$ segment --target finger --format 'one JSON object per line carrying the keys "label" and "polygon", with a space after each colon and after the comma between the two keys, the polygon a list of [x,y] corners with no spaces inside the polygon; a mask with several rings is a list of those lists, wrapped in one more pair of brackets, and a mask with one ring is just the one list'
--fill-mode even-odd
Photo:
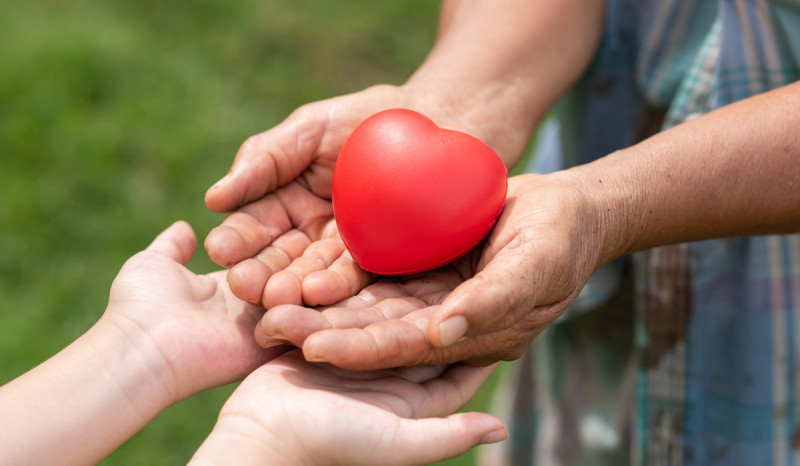
{"label": "finger", "polygon": [[388,280],[377,282],[363,289],[357,295],[320,310],[303,308],[302,306],[279,306],[271,309],[263,317],[261,323],[255,330],[260,345],[267,347],[289,341],[300,347],[307,336],[314,332],[332,328],[362,328],[377,322],[402,318],[428,305],[437,304],[452,285],[449,279],[430,275],[430,279],[423,277],[410,278],[401,283]]}
{"label": "finger", "polygon": [[[406,403],[400,404],[390,403],[390,408],[400,416],[412,418],[440,417],[454,412],[464,407],[496,368],[497,364],[487,367],[475,367],[459,363],[453,365],[444,364],[407,366],[391,369],[391,374],[414,383],[405,386],[387,378],[385,387],[378,387],[379,381],[373,381],[375,388],[397,392]],[[347,371],[346,374],[376,374],[387,371],[375,371],[357,372]]]}
{"label": "finger", "polygon": [[453,266],[449,266],[438,269],[416,276],[406,278],[399,284],[407,295],[413,296],[423,301],[429,305],[437,305],[464,280],[461,274]]}
{"label": "finger", "polygon": [[186,265],[195,253],[197,241],[191,226],[187,222],[179,221],[173,224],[158,235],[146,249],[148,251],[153,251],[161,253],[181,264]]}
{"label": "finger", "polygon": [[255,329],[256,341],[263,347],[268,348],[280,344],[288,343],[299,347],[308,335],[319,330],[330,328],[327,319],[318,311],[301,306],[288,304],[274,307],[266,312]]}
{"label": "finger", "polygon": [[327,269],[310,273],[302,280],[302,296],[305,303],[312,306],[333,304],[348,298],[356,294],[376,279],[376,275],[370,273],[359,267],[350,254],[345,250]]}
{"label": "finger", "polygon": [[263,332],[260,322],[254,326],[253,335],[256,342],[260,347],[265,348],[269,348],[288,343],[280,340],[272,340]]}
{"label": "finger", "polygon": [[263,291],[262,304],[268,309],[281,304],[303,304],[302,282],[306,276],[313,272],[327,269],[343,252],[344,246],[340,240],[333,238],[325,238],[312,243],[305,248],[302,255],[291,262],[288,267],[273,274],[267,281]]}
{"label": "finger", "polygon": [[311,242],[307,235],[297,230],[293,229],[280,236],[255,257],[251,259],[247,259],[233,266],[228,272],[227,279],[232,292],[241,299],[256,304],[261,304],[265,286],[270,277],[276,272],[284,269],[290,265],[292,261],[301,256]]}
{"label": "finger", "polygon": [[[428,305],[439,304],[463,279],[455,269],[449,268],[438,269],[421,275],[404,277],[400,280],[392,278],[385,278],[381,281],[369,284],[378,277],[362,269],[351,259],[353,258],[346,252],[326,270],[311,273],[302,282],[304,302],[309,305],[322,305],[334,307],[359,307],[372,306],[381,299],[399,296],[408,296],[416,298]],[[335,295],[340,295],[333,305]],[[315,298],[320,298],[318,303]],[[328,298],[323,300],[322,296]]]}
{"label": "finger", "polygon": [[362,329],[354,328],[331,329],[318,331],[307,336],[302,348],[307,360],[317,362],[327,362],[349,370],[364,370],[424,364],[437,364],[457,361],[456,348],[436,348],[429,344],[426,332],[427,324],[430,317],[436,310],[435,306],[420,309],[409,314],[400,319],[384,320],[368,325]]}
{"label": "finger", "polygon": [[254,258],[252,259],[247,259],[237,264],[230,269],[227,274],[227,279],[228,285],[232,293],[239,298],[247,302],[254,304],[261,304],[261,299],[266,282],[271,275],[271,270],[263,263]]}
{"label": "finger", "polygon": [[321,312],[301,306],[283,305],[272,308],[263,315],[260,325],[261,333],[258,338],[261,344],[266,347],[285,342],[298,346],[302,346],[309,335],[322,330],[337,328],[362,328],[373,323],[400,318],[420,308],[423,304],[412,298],[401,296],[394,298],[388,298],[384,296],[375,306],[364,308],[357,308],[353,302],[345,303],[351,307],[325,309]]}
{"label": "finger", "polygon": [[324,308],[325,312],[336,312],[336,309],[364,309],[378,305],[385,300],[401,297],[408,297],[413,298],[401,284],[385,279],[385,280],[377,282],[363,289],[356,295],[343,300],[333,305],[328,306]]}
{"label": "finger", "polygon": [[280,199],[274,195],[269,195],[226,217],[221,225],[211,230],[205,240],[205,247],[211,260],[223,266],[228,267],[248,258],[252,257],[272,241],[291,228],[291,222],[284,206],[280,204]]}
{"label": "finger", "polygon": [[468,360],[472,364],[484,366],[501,360],[518,358],[516,351],[524,346],[518,344],[517,335],[515,329],[504,329],[500,331],[463,339],[449,347],[436,347],[428,340],[426,331],[431,317],[439,306],[430,306],[413,311],[400,318],[381,320],[361,328],[333,328],[316,331],[306,336],[301,348],[306,359],[313,362],[328,362],[338,367],[354,371],[373,370],[405,366],[447,364]]}
{"label": "finger", "polygon": [[501,420],[489,414],[475,412],[453,414],[445,418],[401,419],[393,443],[395,451],[384,457],[398,464],[428,464],[435,463],[461,455],[471,448],[480,444],[494,443],[508,438],[507,428]]}
{"label": "finger", "polygon": [[[529,311],[541,303],[537,303],[537,286],[543,282],[542,272],[535,267],[537,261],[532,253],[521,254],[512,247],[508,247],[498,253],[481,272],[461,284],[446,297],[438,311],[431,319],[427,332],[432,344],[438,347],[444,347],[454,344],[467,335],[472,337],[490,334],[513,326],[526,316]],[[544,323],[553,316],[545,312],[539,316]]]}
{"label": "finger", "polygon": [[279,125],[267,131],[250,137],[240,146],[229,173],[207,191],[205,201],[209,209],[218,212],[228,212],[255,200],[295,179],[312,164],[326,128],[324,112],[299,111],[291,115]]}
{"label": "finger", "polygon": [[[405,366],[392,369],[393,375],[402,378],[415,384],[420,385],[439,377],[448,370],[450,366],[446,364],[439,365],[427,365]],[[425,416],[411,416],[414,417],[427,417]],[[420,403],[414,403],[415,406]],[[413,412],[416,412],[415,407]]]}
{"label": "finger", "polygon": [[229,215],[220,226],[211,231],[205,241],[205,246],[211,259],[222,266],[230,266],[255,256],[273,241],[294,227],[308,236],[312,241],[322,238],[333,215],[331,201],[317,197],[295,181]]}
{"label": "finger", "polygon": [[[482,385],[497,368],[497,364],[485,367],[470,366],[463,364],[455,364],[440,376],[432,379],[423,384],[429,395],[424,403],[415,406],[414,417],[438,417],[461,409],[472,399]],[[427,400],[435,400],[434,404],[426,401]]]}

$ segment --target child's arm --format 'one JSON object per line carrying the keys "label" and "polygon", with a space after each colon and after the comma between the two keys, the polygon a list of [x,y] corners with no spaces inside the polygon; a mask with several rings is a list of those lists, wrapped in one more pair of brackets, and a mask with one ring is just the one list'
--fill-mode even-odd
{"label": "child's arm", "polygon": [[239,379],[283,350],[263,352],[252,340],[252,328],[262,311],[233,297],[226,286],[224,271],[199,277],[184,267],[195,251],[196,239],[186,223],[176,223],[156,238],[147,250],[135,256],[126,263],[112,286],[108,307],[102,317],[88,332],[50,359],[0,388],[0,464],[82,464],[97,463],[125,441],[168,406],[194,393]]}
{"label": "child's arm", "polygon": [[119,329],[101,320],[83,336],[41,365],[0,388],[0,459],[3,464],[84,464],[97,463],[119,446],[176,399],[160,381],[166,374],[152,373],[144,355],[131,348]]}

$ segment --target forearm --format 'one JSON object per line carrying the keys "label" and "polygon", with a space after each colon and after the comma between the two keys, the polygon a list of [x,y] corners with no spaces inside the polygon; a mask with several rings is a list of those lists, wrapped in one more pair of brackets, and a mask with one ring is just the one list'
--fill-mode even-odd
{"label": "forearm", "polygon": [[495,1],[447,0],[443,2],[436,44],[426,60],[406,84],[407,88],[427,90],[441,101],[441,107],[451,109],[475,135],[495,149],[508,165],[513,165],[519,158],[535,126],[553,104],[581,74],[588,64],[598,43],[602,29],[604,4],[602,0],[584,1],[570,0],[566,1],[504,0]]}
{"label": "forearm", "polygon": [[800,231],[800,131],[800,83],[796,83],[723,108],[663,132],[637,145],[610,155],[593,163],[570,170],[565,174],[573,177],[596,202],[600,214],[599,233],[606,236],[601,262],[606,262],[621,254],[666,244],[720,237],[796,232]]}
{"label": "forearm", "polygon": [[122,338],[101,321],[87,333],[49,360],[0,388],[0,464],[84,464],[97,463],[128,439],[171,403],[169,390],[149,382],[156,379],[140,355],[127,349]]}

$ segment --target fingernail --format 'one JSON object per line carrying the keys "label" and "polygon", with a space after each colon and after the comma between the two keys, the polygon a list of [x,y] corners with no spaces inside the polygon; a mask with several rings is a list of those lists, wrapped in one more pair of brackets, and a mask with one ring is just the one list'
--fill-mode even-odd
{"label": "fingernail", "polygon": [[501,428],[490,432],[483,436],[480,442],[482,444],[489,444],[499,442],[504,440],[508,438],[508,432],[506,426]]}
{"label": "fingernail", "polygon": [[448,346],[454,343],[466,334],[468,325],[466,319],[462,316],[452,316],[439,325],[440,336],[443,346]]}
{"label": "fingernail", "polygon": [[266,349],[282,345],[290,344],[287,340],[269,340],[269,339],[264,342],[260,344],[264,349]]}
{"label": "fingernail", "polygon": [[320,355],[304,355],[305,359],[310,362],[316,362],[323,363],[329,362],[329,361]]}
{"label": "fingernail", "polygon": [[229,172],[222,178],[213,185],[210,189],[215,189],[223,185],[228,182],[231,176]]}

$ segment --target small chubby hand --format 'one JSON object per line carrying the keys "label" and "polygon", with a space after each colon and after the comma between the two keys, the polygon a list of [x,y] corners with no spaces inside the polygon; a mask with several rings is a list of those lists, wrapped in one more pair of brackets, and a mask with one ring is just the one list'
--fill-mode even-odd
{"label": "small chubby hand", "polygon": [[507,438],[507,430],[502,421],[488,414],[475,412],[452,414],[465,405],[491,373],[494,367],[473,367],[461,364],[417,367],[369,372],[350,372],[331,365],[308,363],[298,351],[292,351],[259,368],[245,379],[227,401],[212,432],[193,458],[191,464],[229,464],[234,457],[236,464],[345,464],[353,465],[392,464],[429,464],[456,456],[479,444],[496,442]]}
{"label": "small chubby hand", "polygon": [[254,343],[251,330],[262,314],[263,308],[246,303],[232,294],[227,285],[224,270],[205,275],[194,274],[185,267],[195,252],[197,241],[191,228],[186,222],[176,222],[164,231],[143,251],[135,255],[126,262],[112,284],[108,307],[97,324],[116,328],[131,348],[139,352],[143,362],[175,401],[205,389],[239,380],[263,363],[284,352],[285,348],[278,347],[266,351]]}

